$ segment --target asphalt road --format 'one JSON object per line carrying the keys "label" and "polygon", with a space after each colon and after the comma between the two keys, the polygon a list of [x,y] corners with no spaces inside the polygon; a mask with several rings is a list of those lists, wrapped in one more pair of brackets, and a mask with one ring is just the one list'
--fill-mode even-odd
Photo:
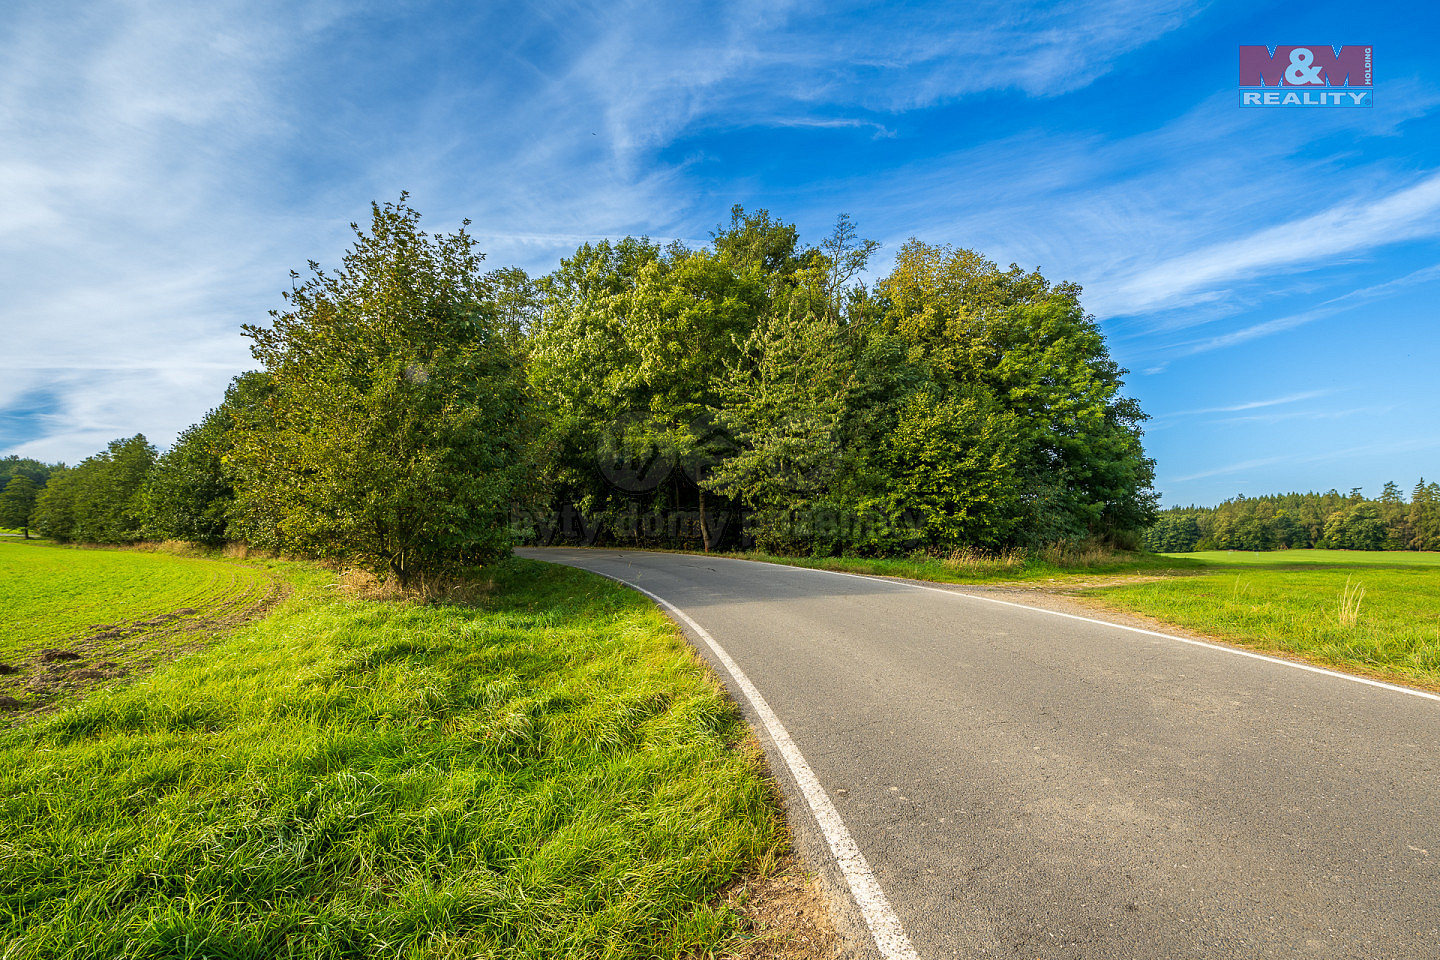
{"label": "asphalt road", "polygon": [[[918,957],[1335,958],[1440,958],[1440,702],[1206,647],[907,584],[727,559],[630,551],[536,549],[521,555],[577,566],[632,583],[673,605],[692,622],[682,624],[761,732],[806,860],[825,879],[853,956],[905,956],[905,943],[873,936],[848,884],[815,807],[815,788],[832,805]],[[808,797],[762,714],[701,633],[721,647],[767,705],[815,778]]]}

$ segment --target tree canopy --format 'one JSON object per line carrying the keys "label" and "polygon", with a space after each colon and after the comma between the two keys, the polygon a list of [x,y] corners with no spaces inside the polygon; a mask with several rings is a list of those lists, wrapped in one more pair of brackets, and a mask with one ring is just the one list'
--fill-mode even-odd
{"label": "tree canopy", "polygon": [[[35,526],[63,539],[126,540],[144,535],[218,544],[227,540],[362,565],[403,585],[502,556],[516,539],[757,546],[787,552],[884,554],[911,550],[1002,549],[1093,537],[1128,546],[1154,517],[1153,466],[1141,447],[1142,414],[1074,284],[1052,282],[1036,271],[999,267],[975,251],[908,240],[882,276],[871,275],[877,248],[844,213],[818,245],[805,245],[795,224],[736,204],[702,249],[632,237],[583,244],[544,277],[513,267],[482,272],[483,257],[466,231],[429,236],[403,194],[398,203],[376,204],[335,271],[311,261],[265,324],[243,326],[262,369],[237,377],[220,403],[160,456],[138,436],[55,476],[36,499]],[[1369,529],[1366,515],[1343,528],[1347,537]]]}
{"label": "tree canopy", "polygon": [[707,249],[662,248],[642,238],[583,246],[539,285],[544,305],[530,342],[530,382],[552,428],[547,447],[555,508],[570,504],[593,522],[581,532],[644,540],[638,517],[691,511],[699,540],[710,546],[711,522],[744,515],[744,535],[772,549],[881,552],[924,547],[1031,545],[1090,536],[1129,543],[1154,514],[1153,465],[1141,448],[1142,411],[1122,392],[1124,372],[1110,359],[1098,327],[1079,305],[1080,288],[1013,267],[1005,272],[975,252],[908,241],[872,292],[860,281],[876,250],[843,214],[820,246],[804,249],[792,224],[736,206]]}
{"label": "tree canopy", "polygon": [[1144,534],[1145,547],[1162,552],[1188,552],[1196,550],[1263,550],[1303,548],[1378,550],[1440,550],[1440,483],[1426,483],[1423,478],[1416,483],[1407,502],[1398,484],[1387,482],[1378,500],[1365,499],[1358,488],[1344,496],[1335,490],[1250,497],[1239,496],[1212,507],[1175,507],[1163,511]]}

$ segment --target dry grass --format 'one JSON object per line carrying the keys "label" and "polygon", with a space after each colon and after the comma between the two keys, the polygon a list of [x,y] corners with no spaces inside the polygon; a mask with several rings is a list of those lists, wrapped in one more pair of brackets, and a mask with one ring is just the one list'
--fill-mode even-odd
{"label": "dry grass", "polygon": [[787,856],[774,865],[735,885],[725,895],[725,904],[744,918],[744,930],[739,937],[740,943],[724,956],[732,960],[832,960],[839,955],[840,941],[817,881],[807,876],[794,856]]}
{"label": "dry grass", "polygon": [[247,560],[265,560],[282,559],[276,552],[251,546],[243,543],[229,543],[219,549],[220,555],[228,559]]}
{"label": "dry grass", "polygon": [[1123,555],[1110,546],[1089,541],[1080,542],[1061,542],[1049,545],[1036,552],[1036,558],[1058,567],[1072,568],[1077,567],[1091,567],[1115,564],[1122,559]]}
{"label": "dry grass", "polygon": [[479,570],[472,572],[468,579],[438,576],[420,578],[409,587],[402,588],[395,578],[380,578],[368,571],[357,568],[344,568],[337,579],[335,588],[342,594],[365,600],[473,604],[480,603],[495,590],[495,579]]}
{"label": "dry grass", "polygon": [[994,554],[973,548],[967,547],[954,550],[947,556],[940,559],[945,568],[962,574],[976,576],[982,575],[989,576],[1013,572],[1018,572],[1024,568],[1026,561],[1026,554],[1018,549],[1010,549],[998,554]]}

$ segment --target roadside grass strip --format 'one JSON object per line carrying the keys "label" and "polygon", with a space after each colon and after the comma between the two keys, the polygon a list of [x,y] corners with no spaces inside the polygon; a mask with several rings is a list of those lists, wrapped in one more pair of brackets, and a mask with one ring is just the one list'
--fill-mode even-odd
{"label": "roadside grass strip", "polygon": [[1095,549],[1075,552],[1049,551],[1039,556],[1030,556],[1017,552],[995,555],[974,551],[956,551],[947,557],[916,556],[895,558],[783,556],[754,551],[731,554],[735,558],[844,573],[960,584],[1092,578],[1098,575],[1178,575],[1201,571],[1205,565],[1186,556],[1130,553]]}
{"label": "roadside grass strip", "polygon": [[835,572],[956,584],[1047,582],[1040,586],[1095,600],[1106,607],[1140,614],[1262,652],[1295,655],[1317,663],[1386,680],[1440,690],[1440,553],[1403,551],[1291,550],[1266,552],[1226,551],[1153,555],[1096,552],[1094,556],[994,557],[959,555],[949,558],[793,558],[754,553],[736,555],[748,559]]}
{"label": "roadside grass strip", "polygon": [[1276,551],[1251,551],[1223,550],[1173,554],[1161,554],[1156,556],[1187,561],[1199,561],[1208,566],[1260,566],[1278,568],[1313,565],[1349,567],[1370,566],[1415,568],[1429,568],[1436,573],[1440,573],[1440,552],[1398,550],[1374,551],[1316,549],[1296,549]]}
{"label": "roadside grass strip", "polygon": [[176,957],[259,958],[700,957],[732,941],[743,921],[719,896],[732,881],[766,870],[784,849],[784,830],[758,750],[736,710],[668,620],[647,601],[617,585],[574,569],[516,560],[493,573],[494,585],[478,606],[385,603],[335,597],[330,575],[292,566],[296,592],[265,619],[126,687],[96,692],[76,706],[0,733],[0,958]]}
{"label": "roadside grass strip", "polygon": [[1139,613],[1257,649],[1301,655],[1327,664],[1440,689],[1440,555],[1336,551],[1289,551],[1233,558],[1222,553],[1194,555],[1207,563],[1209,573],[1154,582],[1103,588],[1088,592],[1110,606]]}

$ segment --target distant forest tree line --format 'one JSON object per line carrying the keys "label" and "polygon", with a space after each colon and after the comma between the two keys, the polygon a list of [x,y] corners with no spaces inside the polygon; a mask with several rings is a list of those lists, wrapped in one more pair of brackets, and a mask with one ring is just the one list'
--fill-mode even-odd
{"label": "distant forest tree line", "polygon": [[736,206],[701,249],[634,238],[583,245],[548,275],[534,278],[515,268],[486,271],[467,232],[430,236],[403,198],[378,206],[337,270],[297,274],[269,323],[244,327],[263,369],[235,378],[220,405],[161,454],[140,435],[118,441],[74,467],[47,466],[31,480],[29,525],[55,539],[109,543],[171,537],[213,545],[229,541],[361,564],[403,583],[495,558],[520,541],[735,546],[818,554],[1029,548],[1085,539],[1134,548],[1156,516],[1152,464],[1140,444],[1145,413],[1123,391],[1123,375],[1073,283],[1052,283],[1036,271],[1000,267],[972,251],[909,240],[873,289],[860,281],[878,245],[859,238],[847,216],[819,246],[802,245],[795,225]]}
{"label": "distant forest tree line", "polygon": [[1440,483],[1418,481],[1407,500],[1395,482],[1387,482],[1379,499],[1367,499],[1357,487],[1344,496],[1332,489],[1326,493],[1293,493],[1250,498],[1239,496],[1214,507],[1175,507],[1164,510],[1144,534],[1144,547],[1155,552],[1185,552],[1211,550],[1242,550],[1259,551],[1314,548],[1368,550],[1440,550]]}

